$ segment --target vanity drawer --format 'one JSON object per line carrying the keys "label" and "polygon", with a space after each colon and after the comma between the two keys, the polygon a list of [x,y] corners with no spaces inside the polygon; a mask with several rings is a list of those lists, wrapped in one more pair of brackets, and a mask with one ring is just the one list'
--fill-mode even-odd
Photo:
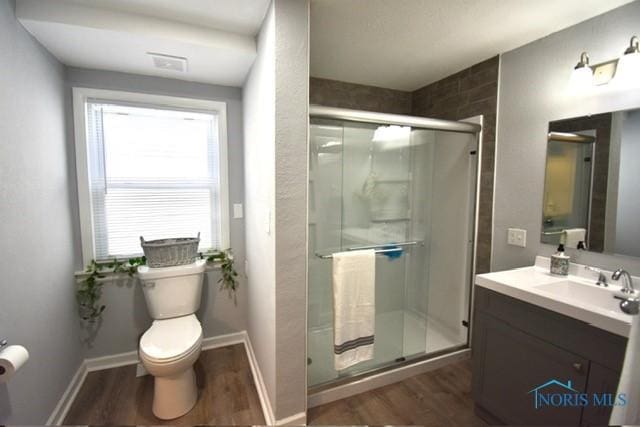
{"label": "vanity drawer", "polygon": [[481,312],[503,321],[512,327],[548,342],[552,343],[556,346],[596,362],[606,368],[619,372],[622,367],[627,339],[595,327],[583,322],[528,303],[487,289],[476,285],[474,291],[475,307],[476,315]]}

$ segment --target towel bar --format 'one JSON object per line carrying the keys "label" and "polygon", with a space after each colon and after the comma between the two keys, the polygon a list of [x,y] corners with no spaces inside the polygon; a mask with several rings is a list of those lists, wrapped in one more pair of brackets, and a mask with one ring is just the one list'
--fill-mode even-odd
{"label": "towel bar", "polygon": [[556,231],[541,231],[541,234],[546,236],[555,235],[560,235],[565,233],[565,230],[560,230]]}
{"label": "towel bar", "polygon": [[[347,248],[343,251],[352,251],[359,250],[374,249],[376,254],[383,253],[393,252],[398,251],[399,247],[421,245],[425,244],[421,241],[407,241],[409,242],[393,243],[383,244],[366,246],[362,246]],[[321,254],[315,253],[316,257],[323,259],[328,259],[333,258],[333,253],[329,254]]]}

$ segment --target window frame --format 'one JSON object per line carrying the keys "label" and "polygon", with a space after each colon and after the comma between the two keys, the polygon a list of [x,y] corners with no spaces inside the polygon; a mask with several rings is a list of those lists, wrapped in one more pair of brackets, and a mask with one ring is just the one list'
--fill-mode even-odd
{"label": "window frame", "polygon": [[230,243],[228,157],[227,124],[227,106],[225,102],[208,100],[169,96],[123,91],[98,89],[83,87],[72,87],[76,171],[82,255],[83,266],[88,264],[96,257],[92,198],[91,200],[89,165],[90,163],[88,145],[86,106],[87,100],[96,98],[108,102],[132,103],[168,109],[178,109],[212,113],[218,116],[219,177],[220,241],[221,249],[227,249]]}

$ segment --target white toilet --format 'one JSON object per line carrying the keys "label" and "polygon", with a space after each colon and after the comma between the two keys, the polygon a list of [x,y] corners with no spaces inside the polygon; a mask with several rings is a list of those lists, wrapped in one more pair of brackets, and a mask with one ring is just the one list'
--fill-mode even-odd
{"label": "white toilet", "polygon": [[191,410],[197,401],[197,389],[193,365],[200,355],[202,342],[202,330],[201,325],[195,314],[200,305],[205,260],[199,260],[191,264],[172,267],[152,268],[145,266],[138,267],[138,276],[141,283],[149,312],[154,320],[152,325],[140,339],[139,354],[141,361],[148,372],[155,377],[154,383],[153,414],[161,419],[172,419],[182,416]]}

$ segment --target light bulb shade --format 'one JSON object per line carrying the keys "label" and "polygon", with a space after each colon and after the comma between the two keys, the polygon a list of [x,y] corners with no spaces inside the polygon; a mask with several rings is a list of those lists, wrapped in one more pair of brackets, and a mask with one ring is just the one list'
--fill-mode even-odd
{"label": "light bulb shade", "polygon": [[640,88],[640,53],[637,52],[625,54],[619,59],[613,81],[615,82],[615,86],[621,89],[636,88]]}
{"label": "light bulb shade", "polygon": [[574,69],[571,75],[569,83],[570,92],[577,93],[588,90],[592,87],[593,77],[593,73],[592,69],[588,66],[582,66]]}

